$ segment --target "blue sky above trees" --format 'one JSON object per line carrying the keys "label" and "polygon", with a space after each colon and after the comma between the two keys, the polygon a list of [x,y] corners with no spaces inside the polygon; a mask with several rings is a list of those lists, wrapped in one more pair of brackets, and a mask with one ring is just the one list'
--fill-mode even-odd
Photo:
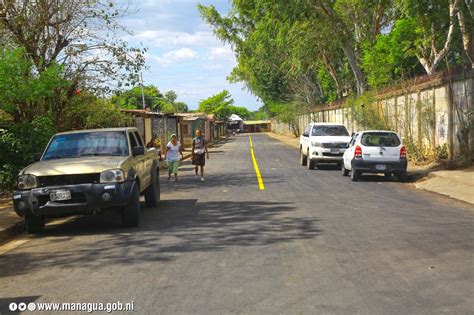
{"label": "blue sky above trees", "polygon": [[200,0],[146,0],[142,1],[131,1],[130,14],[123,19],[123,24],[134,33],[126,38],[133,46],[141,43],[149,49],[146,56],[148,69],[143,72],[144,84],[154,84],[163,92],[174,89],[178,95],[178,100],[187,103],[190,109],[197,109],[199,101],[226,89],[232,94],[236,105],[246,107],[251,110],[257,110],[261,105],[253,95],[244,89],[242,84],[230,84],[226,79],[236,62],[234,55],[229,45],[225,45],[214,37],[209,26],[202,21],[196,6],[199,2],[205,5],[213,4],[222,13],[228,12],[231,6],[228,0]]}

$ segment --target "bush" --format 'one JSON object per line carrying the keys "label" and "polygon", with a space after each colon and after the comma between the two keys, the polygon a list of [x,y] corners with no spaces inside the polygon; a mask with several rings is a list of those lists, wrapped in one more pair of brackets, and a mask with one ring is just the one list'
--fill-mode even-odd
{"label": "bush", "polygon": [[6,127],[0,134],[0,162],[2,165],[0,172],[0,189],[4,191],[8,191],[12,189],[19,171],[29,164],[33,162],[33,157],[34,153],[42,152],[46,146],[49,140],[55,132],[55,130],[52,117],[44,116],[38,116],[30,123],[22,123],[12,124]]}

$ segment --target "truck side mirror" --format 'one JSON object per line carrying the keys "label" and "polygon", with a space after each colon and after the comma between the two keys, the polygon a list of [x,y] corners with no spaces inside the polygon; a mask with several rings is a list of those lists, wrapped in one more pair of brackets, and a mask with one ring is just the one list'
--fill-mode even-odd
{"label": "truck side mirror", "polygon": [[303,132],[303,137],[308,137],[309,135],[309,133],[305,132],[304,134]]}
{"label": "truck side mirror", "polygon": [[34,162],[38,162],[41,161],[42,153],[35,153],[33,156],[33,158]]}
{"label": "truck side mirror", "polygon": [[132,155],[135,156],[144,155],[145,153],[145,147],[141,146],[137,146],[132,149]]}

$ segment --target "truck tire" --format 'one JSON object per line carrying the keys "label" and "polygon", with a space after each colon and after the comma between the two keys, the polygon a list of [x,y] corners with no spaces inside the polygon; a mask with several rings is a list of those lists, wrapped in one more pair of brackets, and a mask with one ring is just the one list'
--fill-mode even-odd
{"label": "truck tire", "polygon": [[122,209],[122,222],[123,226],[128,227],[135,227],[139,225],[140,217],[140,196],[138,188],[138,185],[134,185],[131,192],[130,199],[129,203]]}
{"label": "truck tire", "polygon": [[300,165],[302,166],[306,166],[307,162],[307,158],[303,153],[302,148],[300,148]]}
{"label": "truck tire", "polygon": [[151,182],[148,188],[146,189],[144,194],[145,198],[145,203],[147,208],[157,208],[160,200],[160,185],[158,172],[154,169],[152,176]]}
{"label": "truck tire", "polygon": [[25,228],[26,232],[29,234],[33,234],[42,233],[44,230],[45,223],[44,222],[44,218],[42,217],[31,214],[25,214],[24,218]]}

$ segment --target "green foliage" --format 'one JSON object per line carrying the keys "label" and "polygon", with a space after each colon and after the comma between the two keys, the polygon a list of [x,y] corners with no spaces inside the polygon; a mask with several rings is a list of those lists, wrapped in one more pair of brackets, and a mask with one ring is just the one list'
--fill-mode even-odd
{"label": "green foliage", "polygon": [[367,43],[364,46],[363,62],[362,67],[366,71],[368,82],[371,87],[376,88],[386,85],[395,80],[409,78],[421,74],[422,69],[416,56],[415,45],[417,34],[418,24],[416,20],[407,18],[398,20],[389,34],[379,34],[374,45]]}
{"label": "green foliage", "polygon": [[[143,88],[143,93],[145,101],[145,108],[149,108],[155,111],[169,113],[188,112],[188,106],[182,102],[176,102],[177,94],[172,90],[168,91],[163,95],[155,85],[148,85]],[[143,100],[141,87],[134,87],[134,88],[115,94],[111,99],[112,103],[117,107],[124,109],[143,109]]]}
{"label": "green foliage", "polygon": [[231,105],[227,108],[229,108],[229,115],[235,114],[242,118],[242,119],[247,120],[250,118],[251,114],[251,113],[247,108],[243,107],[235,106]]}
{"label": "green foliage", "polygon": [[200,101],[199,105],[198,110],[207,114],[213,114],[217,119],[224,120],[228,118],[231,114],[230,110],[230,106],[233,105],[234,101],[231,95],[227,90],[223,90],[223,91],[208,98],[204,100]]}
{"label": "green foliage", "polygon": [[63,119],[64,124],[60,127],[64,130],[77,129],[86,129],[101,128],[118,127],[126,125],[130,123],[126,115],[119,111],[110,101],[98,99],[94,94],[84,93],[73,99],[66,112]]}
{"label": "green foliage", "polygon": [[11,189],[14,185],[17,174],[25,166],[33,162],[33,157],[34,153],[42,152],[46,146],[49,140],[56,131],[54,125],[52,116],[37,116],[30,122],[22,122],[10,125],[2,131],[0,129],[0,163],[2,167],[0,171],[0,189],[7,191]]}
{"label": "green foliage", "polygon": [[369,93],[364,94],[359,96],[352,96],[347,99],[346,103],[346,107],[350,108],[350,114],[357,123],[361,128],[359,129],[366,129],[385,130],[390,128],[384,118],[380,113],[376,107],[373,94]]}
{"label": "green foliage", "polygon": [[52,100],[58,96],[58,91],[68,86],[70,83],[62,78],[62,67],[54,64],[38,73],[34,71],[33,63],[29,59],[23,49],[6,49],[0,49],[0,92],[0,110],[10,114],[15,120],[30,121],[37,115],[44,115],[53,111]]}

